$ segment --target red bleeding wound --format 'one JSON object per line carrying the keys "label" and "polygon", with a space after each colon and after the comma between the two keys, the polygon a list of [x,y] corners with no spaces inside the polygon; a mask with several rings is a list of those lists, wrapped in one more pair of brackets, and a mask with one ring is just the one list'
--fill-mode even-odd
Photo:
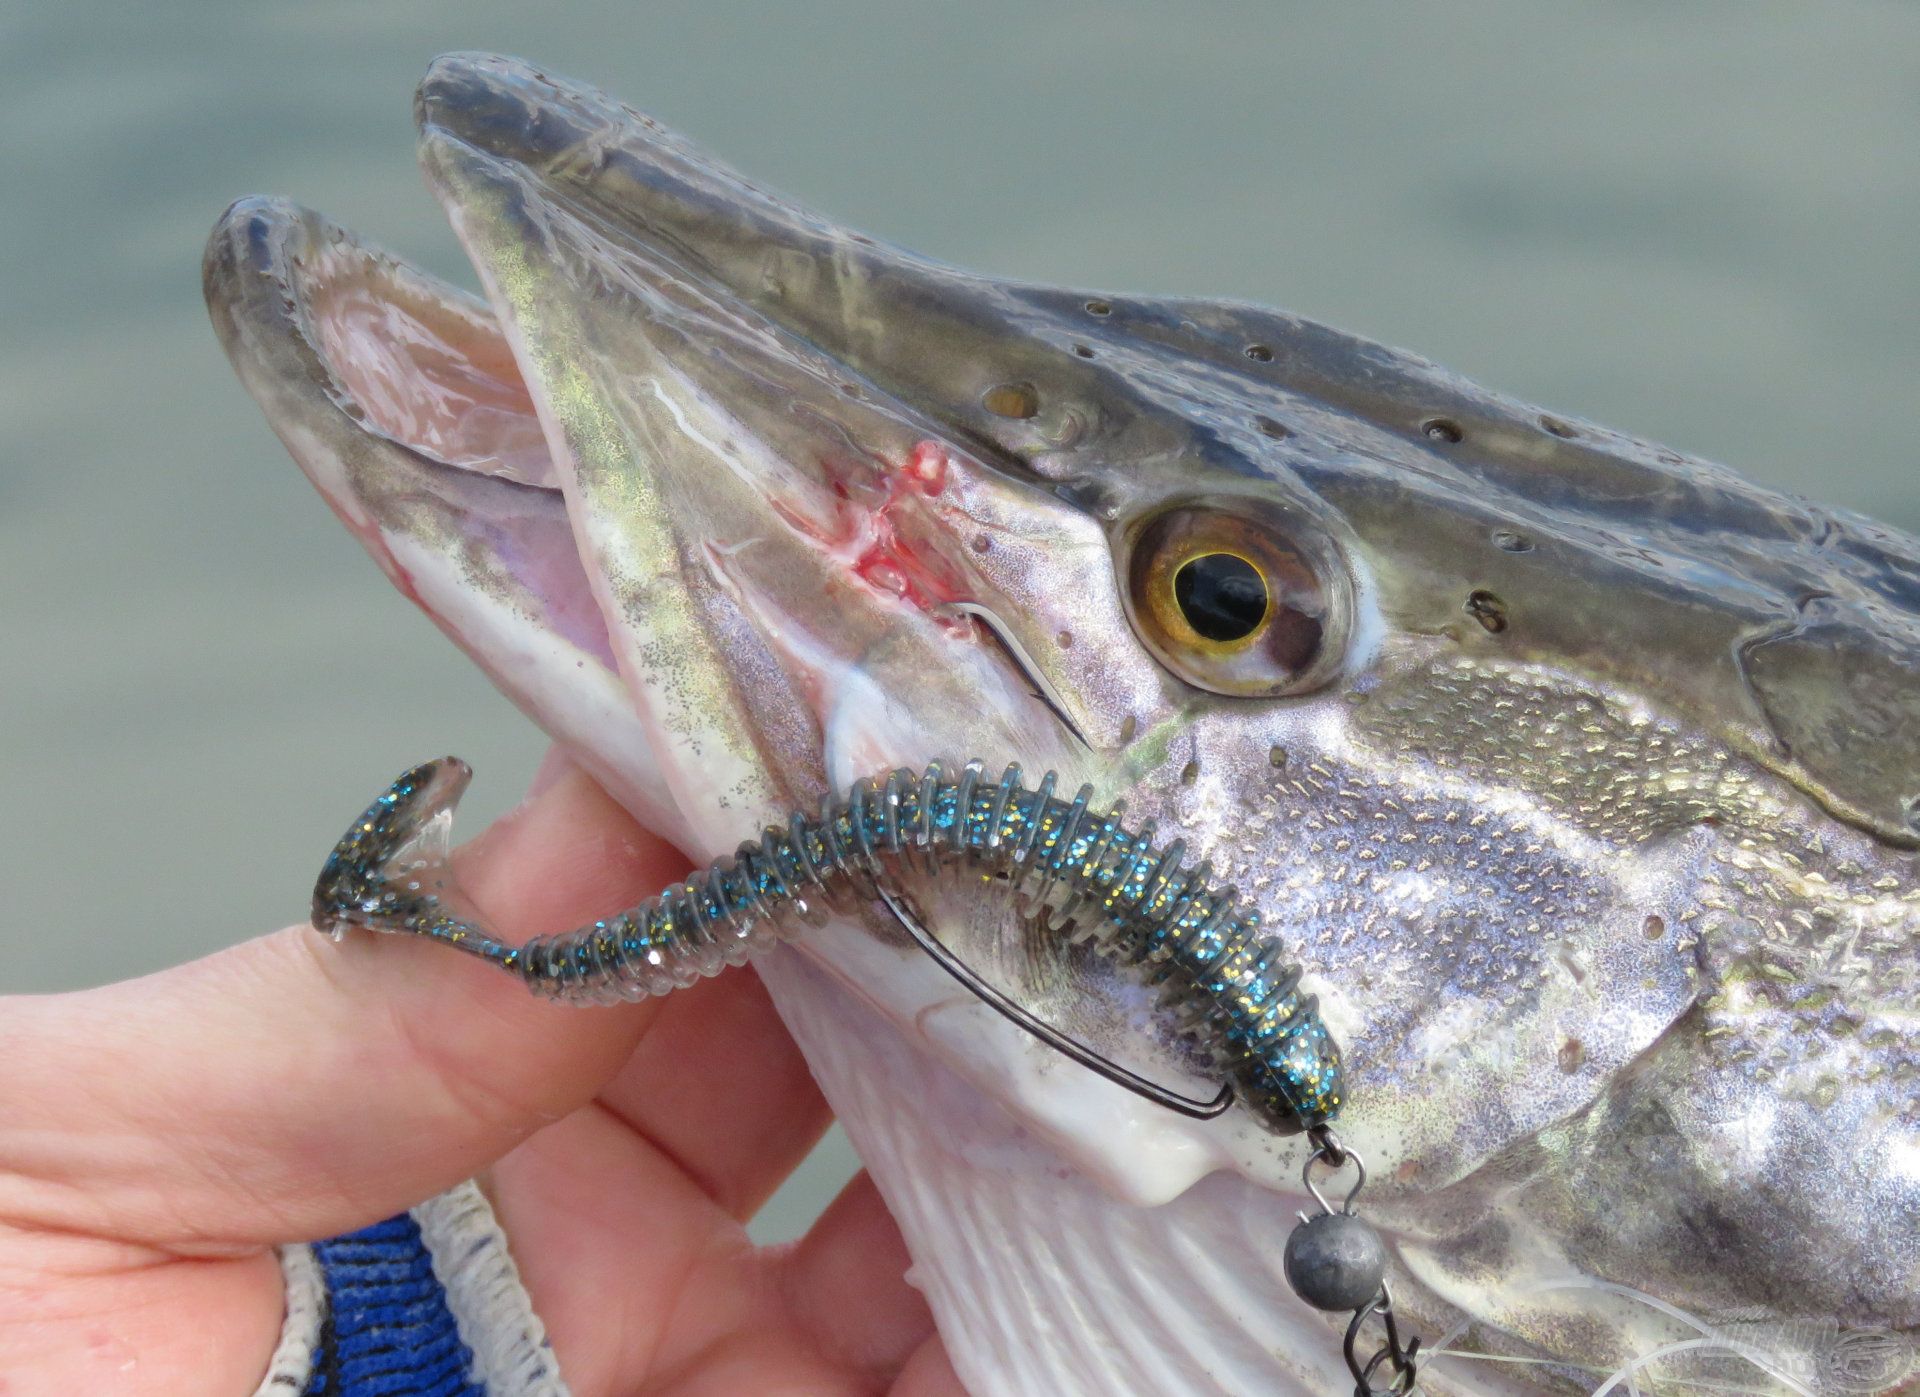
{"label": "red bleeding wound", "polygon": [[[842,560],[852,574],[874,589],[931,614],[956,631],[971,632],[971,620],[945,609],[963,594],[936,549],[918,547],[910,526],[918,499],[936,496],[944,490],[952,464],[952,452],[938,440],[924,439],[916,443],[901,461],[887,463],[880,500],[869,505],[870,491],[847,488],[850,471],[828,459],[821,463],[834,491],[834,528],[828,532],[776,497],[769,502],[784,521],[803,536],[817,541],[829,554]],[[909,536],[903,538],[899,523],[908,522]]]}
{"label": "red bleeding wound", "polygon": [[922,440],[913,447],[902,473],[922,492],[930,496],[938,493],[945,487],[950,461],[949,453],[944,445],[934,440]]}
{"label": "red bleeding wound", "polygon": [[903,538],[896,524],[896,512],[916,495],[929,497],[939,494],[945,486],[952,460],[947,446],[935,440],[924,439],[916,443],[902,463],[886,477],[886,495],[875,508],[865,512],[864,520],[856,520],[852,540],[858,550],[851,559],[852,571],[871,586],[927,612],[954,601],[959,593],[946,574],[942,561],[934,551],[921,552],[910,538]]}

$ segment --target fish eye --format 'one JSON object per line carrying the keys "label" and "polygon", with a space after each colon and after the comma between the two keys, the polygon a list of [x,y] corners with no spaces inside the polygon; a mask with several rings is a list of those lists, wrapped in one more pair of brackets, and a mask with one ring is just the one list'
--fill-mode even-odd
{"label": "fish eye", "polygon": [[1240,641],[1256,631],[1271,607],[1265,578],[1256,566],[1232,553],[1203,553],[1184,562],[1174,574],[1174,600],[1187,624],[1204,639],[1222,643]]}
{"label": "fish eye", "polygon": [[1177,507],[1153,516],[1134,532],[1128,564],[1130,610],[1140,636],[1156,657],[1186,683],[1227,695],[1274,696],[1304,692],[1322,683],[1335,649],[1337,578],[1272,519],[1203,507]]}

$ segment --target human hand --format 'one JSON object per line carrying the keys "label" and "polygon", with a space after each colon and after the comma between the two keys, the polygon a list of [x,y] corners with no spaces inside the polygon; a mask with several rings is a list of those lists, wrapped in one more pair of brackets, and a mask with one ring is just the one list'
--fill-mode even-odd
{"label": "human hand", "polygon": [[[808,1153],[830,1114],[755,974],[738,969],[665,999],[593,1010],[547,1004],[492,968],[409,938],[361,935],[338,947],[298,927],[147,978],[73,994],[0,999],[0,1395],[250,1393],[262,1379],[282,1326],[283,1282],[272,1244],[351,1232],[479,1174],[575,1394],[842,1394],[949,1397],[960,1392],[921,1298],[905,1281],[906,1249],[866,1174],[859,1175],[798,1244],[756,1249],[743,1224]],[[686,862],[569,765],[551,758],[529,799],[455,855],[464,887],[492,924],[528,935],[570,927],[636,901],[685,872]]]}

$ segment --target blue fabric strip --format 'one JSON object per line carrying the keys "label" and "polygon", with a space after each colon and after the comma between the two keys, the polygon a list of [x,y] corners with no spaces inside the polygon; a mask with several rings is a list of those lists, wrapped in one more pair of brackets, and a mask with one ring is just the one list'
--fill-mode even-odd
{"label": "blue fabric strip", "polygon": [[473,1354],[461,1340],[416,1222],[404,1214],[359,1231],[313,1245],[328,1295],[328,1310],[306,1397],[486,1397],[485,1389],[469,1380]]}

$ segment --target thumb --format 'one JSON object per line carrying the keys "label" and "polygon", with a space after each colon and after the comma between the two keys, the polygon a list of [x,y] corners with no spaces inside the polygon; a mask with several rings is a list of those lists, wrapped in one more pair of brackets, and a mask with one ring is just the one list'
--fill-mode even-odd
{"label": "thumb", "polygon": [[[0,1001],[0,1220],[202,1253],[334,1234],[388,1216],[473,1174],[542,1126],[584,1104],[630,1055],[654,1016],[651,1004],[584,1009],[542,1002],[495,968],[406,936],[355,935],[335,946],[309,928],[293,928],[153,976],[86,992]],[[525,803],[455,855],[472,902],[511,939],[568,928],[632,903],[686,872],[683,857],[634,822],[586,776],[565,762],[548,768]]]}

